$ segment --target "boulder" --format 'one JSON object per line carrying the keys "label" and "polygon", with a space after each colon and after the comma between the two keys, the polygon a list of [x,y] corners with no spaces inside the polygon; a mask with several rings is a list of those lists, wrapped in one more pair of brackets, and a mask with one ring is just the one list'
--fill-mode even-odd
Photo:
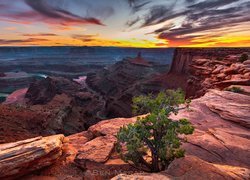
{"label": "boulder", "polygon": [[62,148],[64,137],[63,135],[54,135],[56,136],[43,137],[39,137],[13,143],[3,144],[0,145],[0,178],[15,178],[31,172],[43,168],[52,164],[62,155]]}
{"label": "boulder", "polygon": [[85,171],[85,176],[83,176],[87,179],[108,179],[113,177],[121,173],[133,173],[137,172],[137,170],[128,164],[121,160],[118,154],[114,151],[116,139],[114,136],[110,135],[105,135],[107,136],[101,136],[94,139],[84,144],[78,152],[77,157],[76,155],[75,161],[76,165]]}
{"label": "boulder", "polygon": [[87,166],[88,162],[103,163],[105,163],[109,158],[111,154],[114,147],[114,143],[116,142],[116,138],[113,136],[100,136],[84,144],[84,145],[80,150],[77,155],[75,159],[75,162],[80,165],[83,169],[87,169],[88,165]]}

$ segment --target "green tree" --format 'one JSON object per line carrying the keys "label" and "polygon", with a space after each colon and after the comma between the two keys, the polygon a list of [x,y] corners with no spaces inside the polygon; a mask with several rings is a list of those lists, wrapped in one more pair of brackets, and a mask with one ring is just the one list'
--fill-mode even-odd
{"label": "green tree", "polygon": [[133,100],[133,106],[134,112],[139,114],[150,113],[143,118],[139,118],[134,124],[130,124],[121,128],[117,135],[117,150],[120,154],[122,159],[133,166],[142,170],[152,172],[158,172],[163,170],[176,158],[183,157],[185,151],[180,147],[181,143],[180,134],[193,134],[194,128],[187,119],[181,119],[178,121],[173,121],[170,117],[171,113],[177,114],[180,109],[179,104],[183,104],[185,101],[183,92],[180,90],[175,91],[171,90],[167,90],[166,92],[161,92],[155,97],[152,95],[135,97]]}
{"label": "green tree", "polygon": [[244,54],[241,55],[239,59],[240,62],[244,62],[244,61],[248,60],[248,55],[244,53]]}

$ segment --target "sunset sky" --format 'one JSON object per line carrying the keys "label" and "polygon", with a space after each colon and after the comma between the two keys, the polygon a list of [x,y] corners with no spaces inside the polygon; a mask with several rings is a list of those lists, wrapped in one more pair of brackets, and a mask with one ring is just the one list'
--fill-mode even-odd
{"label": "sunset sky", "polygon": [[205,47],[232,46],[236,47],[245,46],[250,46],[250,0],[0,0],[0,46],[68,46],[72,45],[77,46],[111,46],[134,47],[177,47],[181,46],[194,47]]}

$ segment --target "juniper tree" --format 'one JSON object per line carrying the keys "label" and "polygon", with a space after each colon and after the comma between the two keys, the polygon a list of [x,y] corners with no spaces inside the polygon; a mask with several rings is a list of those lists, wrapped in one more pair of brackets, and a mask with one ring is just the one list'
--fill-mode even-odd
{"label": "juniper tree", "polygon": [[185,103],[184,93],[180,90],[175,91],[173,90],[168,90],[165,92],[161,92],[155,98],[153,95],[141,96],[133,98],[133,109],[136,114],[149,113],[149,114],[142,118],[138,118],[134,124],[130,124],[121,128],[117,135],[117,150],[120,154],[122,159],[135,167],[145,171],[154,172],[158,172],[163,170],[176,158],[183,157],[185,152],[181,147],[181,143],[180,134],[192,134],[194,130],[193,127],[187,119],[180,119],[179,121],[175,121],[170,118],[171,113],[177,114],[180,109],[179,105]]}

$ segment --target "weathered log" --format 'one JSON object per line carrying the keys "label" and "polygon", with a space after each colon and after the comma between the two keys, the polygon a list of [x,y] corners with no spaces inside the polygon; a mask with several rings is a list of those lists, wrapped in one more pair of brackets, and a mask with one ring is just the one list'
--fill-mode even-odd
{"label": "weathered log", "polygon": [[15,143],[0,144],[0,179],[5,178],[10,178],[10,179],[18,177],[28,173],[42,168],[50,165],[56,161],[62,154],[62,148],[64,136],[62,135],[53,135],[55,136],[43,137],[38,137],[22,141],[14,142]]}

